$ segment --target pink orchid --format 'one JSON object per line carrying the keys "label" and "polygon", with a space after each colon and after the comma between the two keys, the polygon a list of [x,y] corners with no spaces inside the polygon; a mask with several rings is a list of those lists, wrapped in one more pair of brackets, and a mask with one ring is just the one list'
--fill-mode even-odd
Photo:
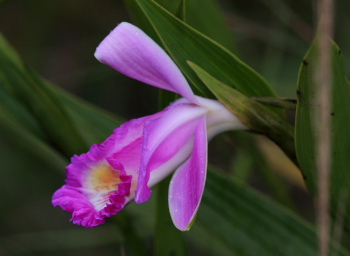
{"label": "pink orchid", "polygon": [[228,130],[247,128],[218,101],[195,96],[185,78],[179,69],[167,54],[150,38],[143,31],[128,23],[123,22],[110,33],[97,48],[95,55],[99,61],[132,78],[157,87],[177,93],[184,97],[178,100],[162,111],[156,114],[129,121],[114,130],[113,134],[101,144],[93,145],[88,153],[73,157],[72,162],[67,168],[67,175],[66,184],[53,195],[53,205],[72,213],[72,222],[90,228],[105,222],[105,218],[117,214],[128,203],[133,199],[138,203],[142,203],[148,200],[151,194],[151,187],[175,171],[169,187],[169,207],[171,216],[176,227],[181,230],[187,230],[196,215],[204,190],[207,166],[207,148],[208,140],[218,133]]}

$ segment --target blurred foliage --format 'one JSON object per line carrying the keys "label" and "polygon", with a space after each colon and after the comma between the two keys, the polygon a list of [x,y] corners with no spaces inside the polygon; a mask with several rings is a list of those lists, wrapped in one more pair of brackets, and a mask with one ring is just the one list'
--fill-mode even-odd
{"label": "blurred foliage", "polygon": [[[68,223],[69,214],[51,206],[51,195],[63,184],[66,159],[55,149],[46,144],[46,136],[26,107],[11,97],[9,92],[0,87],[0,100],[1,104],[0,147],[1,174],[0,185],[1,222],[0,235],[0,255],[127,255],[130,251],[135,255],[151,249],[155,210],[155,196],[148,203],[140,205],[132,204],[126,208],[127,215],[119,215],[102,226],[89,230]],[[0,30],[13,47],[19,52],[25,63],[54,84],[98,106],[126,119],[152,114],[157,110],[158,91],[121,75],[96,61],[93,55],[95,48],[106,35],[121,21],[131,21],[122,1],[96,0],[77,1],[9,0],[0,2]],[[236,43],[232,48],[240,58],[267,79],[280,96],[295,98],[298,69],[313,37],[313,7],[310,2],[269,0],[243,1],[219,0],[218,4],[224,12],[226,21]],[[288,171],[299,176],[287,161],[282,168],[271,168],[271,160],[263,158],[260,146],[254,143],[255,137],[243,134],[250,138],[253,150],[238,138],[222,135],[212,141],[210,148],[210,161],[224,170],[229,176],[238,178],[236,192],[247,197],[261,196],[251,191],[246,193],[245,186],[249,183],[265,194],[271,194],[284,204],[292,207],[305,218],[312,219],[312,202],[298,180],[296,186],[290,178],[281,178],[274,174]],[[198,221],[191,230],[183,235],[191,254],[204,255],[229,255],[236,249],[227,240],[228,234],[221,241],[215,226],[215,212],[211,212],[212,216],[200,213],[212,210],[211,204],[215,204],[215,194],[208,190],[199,214]],[[108,114],[92,120],[100,111],[85,103],[80,103],[57,87],[50,92],[64,100],[63,107],[86,145],[102,141],[119,122]],[[350,8],[350,1],[340,0],[337,5],[336,34],[335,39],[343,50],[345,62],[345,73],[350,76],[350,38],[346,24],[349,20],[347,12]],[[218,191],[232,208],[246,207],[244,203],[231,202],[225,191]],[[134,246],[124,237],[134,237],[134,233],[138,236],[134,243],[143,243],[139,252],[129,249]],[[247,220],[239,225],[247,225],[252,231],[261,223],[258,219],[251,223]],[[133,233],[125,235],[125,227],[117,224],[131,222]],[[311,229],[293,216],[294,221],[313,236]],[[253,163],[251,155],[252,150],[259,158],[262,164]],[[269,237],[271,229],[266,228],[257,235]],[[229,182],[218,176],[211,176],[229,186]],[[208,235],[208,229],[216,234],[217,240]],[[20,118],[9,113],[16,110]],[[283,211],[281,216],[288,217],[288,211]],[[241,221],[237,210],[236,222]],[[97,127],[100,134],[93,134]],[[251,252],[260,248],[253,246]],[[230,227],[234,230],[239,230],[236,226]],[[84,123],[89,118],[92,123]],[[347,234],[343,238],[346,244]],[[266,252],[270,251],[267,243]],[[287,240],[289,236],[280,238]],[[274,203],[265,201],[269,205]],[[209,222],[209,227],[204,224]]]}

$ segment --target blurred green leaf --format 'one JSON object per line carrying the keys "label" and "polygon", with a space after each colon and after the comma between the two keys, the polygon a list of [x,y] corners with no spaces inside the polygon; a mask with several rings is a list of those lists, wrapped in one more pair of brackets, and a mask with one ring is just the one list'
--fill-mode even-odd
{"label": "blurred green leaf", "polygon": [[[0,133],[3,140],[10,144],[15,145],[19,152],[21,150],[32,152],[32,154],[38,157],[42,161],[49,165],[54,169],[58,170],[60,168],[64,167],[67,163],[66,159],[56,151],[54,150],[30,132],[25,124],[21,124],[12,114],[3,109],[3,108],[0,104]],[[13,153],[16,154],[16,152]]]}
{"label": "blurred green leaf", "polygon": [[[244,132],[238,132],[236,131],[231,134],[238,134],[238,136],[235,136],[234,142],[239,149],[238,155],[238,159],[234,161],[234,170],[233,177],[238,181],[242,182],[242,185],[246,183],[245,179],[249,178],[247,176],[251,174],[252,170],[260,172],[262,179],[266,184],[271,196],[277,201],[282,204],[289,207],[291,209],[295,209],[293,201],[291,192],[285,182],[273,169],[271,165],[264,156],[262,150],[257,143],[257,137],[250,133]],[[241,165],[237,166],[236,162]]]}
{"label": "blurred green leaf", "polygon": [[4,39],[0,35],[0,66],[2,67],[0,71],[0,77],[1,85],[26,106],[32,114],[37,120],[39,124],[47,135],[49,141],[62,152],[67,156],[71,156],[75,153],[80,153],[85,151],[87,145],[83,142],[81,137],[73,125],[62,106],[62,103],[56,95],[46,88],[44,83],[38,76],[21,64],[15,53],[7,44]]}
{"label": "blurred green leaf", "polygon": [[24,105],[4,89],[4,88],[0,83],[0,111],[4,114],[10,116],[22,125],[26,127],[26,129],[34,135],[42,140],[47,140],[46,136],[37,121]]}
{"label": "blurred green leaf", "polygon": [[132,252],[132,255],[136,255],[145,256],[149,255],[149,251],[146,245],[142,239],[140,237],[137,232],[135,228],[135,225],[131,218],[127,213],[126,211],[123,211],[118,213],[118,214],[114,219],[117,226],[122,232],[123,238],[124,238],[124,242],[127,247],[128,251]]}
{"label": "blurred green leaf", "polygon": [[[91,250],[91,248],[98,247],[107,246],[121,240],[120,234],[110,225],[106,225],[87,233],[85,229],[75,229],[74,226],[69,229],[50,231],[38,231],[12,234],[1,238],[2,244],[9,254],[1,254],[4,255],[60,255],[73,255],[73,253],[69,253],[70,249],[72,251],[83,248],[87,248]],[[88,255],[94,255],[93,253]]]}
{"label": "blurred green leaf", "polygon": [[48,89],[52,90],[56,94],[64,104],[65,110],[70,117],[74,126],[82,137],[86,144],[90,145],[95,143],[99,143],[105,140],[109,136],[110,136],[114,129],[121,125],[125,120],[110,113],[81,99],[70,94],[53,85],[47,84]]}
{"label": "blurred green leaf", "polygon": [[178,255],[176,256],[186,255],[186,249],[184,245],[183,237],[183,233],[176,228],[173,223],[169,213],[168,200],[168,195],[169,185],[171,177],[167,178],[158,184],[157,189],[158,189],[157,194],[156,217],[155,236],[155,245],[156,255]]}
{"label": "blurred green leaf", "polygon": [[[293,10],[292,6],[286,2],[282,1],[274,0],[258,0],[268,9],[273,13],[280,22],[290,29],[306,42],[309,43],[311,42],[313,33],[312,28],[302,17],[299,17],[299,12]],[[298,40],[292,39],[294,44],[298,45],[298,48],[302,46]],[[282,33],[277,33],[280,34]]]}
{"label": "blurred green leaf", "polygon": [[22,61],[20,57],[15,51],[7,42],[4,37],[0,34],[0,38],[1,54],[1,58],[4,59],[10,60],[15,65],[19,67],[22,67]]}
{"label": "blurred green leaf", "polygon": [[[332,48],[332,71],[333,75],[332,94],[332,109],[330,114],[331,118],[331,136],[332,140],[331,145],[331,154],[332,164],[330,185],[331,183],[331,204],[333,216],[337,217],[338,213],[337,211],[338,205],[346,205],[347,213],[350,211],[350,202],[349,198],[350,192],[350,171],[349,173],[350,159],[349,155],[350,149],[350,139],[349,135],[350,127],[350,123],[349,119],[350,113],[350,84],[344,73],[343,61],[341,52],[337,45],[333,43]],[[315,140],[314,135],[319,133],[319,127],[323,124],[315,125],[315,121],[314,116],[319,107],[316,102],[316,87],[314,83],[316,60],[318,56],[318,51],[314,42],[310,48],[305,57],[299,73],[298,92],[298,101],[296,117],[296,128],[295,132],[297,156],[302,170],[306,176],[306,183],[310,191],[314,194],[317,192],[317,173],[315,151]],[[346,225],[350,228],[350,215],[346,214],[340,218],[345,218]]]}
{"label": "blurred green leaf", "polygon": [[[211,166],[209,168],[205,191],[197,218],[197,222],[204,226],[206,230],[212,234],[212,237],[219,241],[231,251],[232,255],[247,256],[269,256],[273,255],[294,256],[298,255],[309,256],[313,256],[318,255],[318,242],[316,233],[314,227],[304,221],[291,212],[238,182],[232,181]],[[350,255],[345,250],[333,244],[331,255]]]}
{"label": "blurred green leaf", "polygon": [[[56,132],[64,137],[64,147],[69,144],[80,143],[86,147],[94,143],[99,143],[108,137],[116,127],[121,124],[123,120],[78,98],[73,96],[44,80],[39,75],[24,67],[20,59],[13,49],[8,46],[4,39],[0,38],[1,51],[0,54],[0,60],[9,65],[8,69],[3,69],[0,73],[0,104],[31,131],[39,137],[47,141],[50,140],[60,140],[56,136]],[[70,141],[70,135],[79,134],[78,139]],[[66,156],[83,152],[83,151],[75,150]],[[45,128],[50,130],[45,130],[46,134],[43,132]],[[55,114],[58,119],[55,121]],[[61,131],[56,131],[63,128],[65,128]],[[47,138],[51,135],[54,138]],[[51,127],[55,131],[50,131]],[[29,95],[25,95],[28,91]],[[67,134],[64,129],[67,129]]]}
{"label": "blurred green leaf", "polygon": [[144,1],[134,0],[139,6],[154,27],[165,48],[189,80],[195,87],[195,93],[202,96],[212,97],[212,95],[201,81],[187,64],[188,60],[202,65],[204,69],[209,71],[211,74],[230,86],[249,96],[275,96],[275,94],[269,85],[261,76],[226,49],[211,39],[205,36],[178,19],[156,3],[152,1]]}
{"label": "blurred green leaf", "polygon": [[185,3],[186,16],[185,21],[188,25],[207,36],[229,50],[235,53],[236,49],[233,38],[228,26],[227,26],[223,12],[218,6],[217,1],[213,0],[208,0],[204,1],[200,0],[186,0]]}

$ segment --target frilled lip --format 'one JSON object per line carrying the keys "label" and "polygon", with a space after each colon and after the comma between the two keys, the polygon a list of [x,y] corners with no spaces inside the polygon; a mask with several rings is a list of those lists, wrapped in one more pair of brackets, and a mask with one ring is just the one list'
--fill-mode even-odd
{"label": "frilled lip", "polygon": [[[74,156],[71,164],[67,168],[67,184],[62,187],[54,193],[52,200],[53,206],[59,206],[66,211],[72,213],[71,221],[76,224],[89,228],[105,223],[105,218],[116,214],[121,211],[126,203],[126,197],[129,196],[132,177],[131,175],[127,175],[122,165],[118,164],[108,167],[118,170],[119,177],[118,189],[111,191],[100,191],[99,194],[92,188],[86,185],[85,179],[95,171],[91,161],[87,161],[87,155],[84,154],[80,156]],[[105,201],[102,209],[96,209],[96,205],[92,204],[92,198]],[[102,163],[106,165],[110,163],[106,162]]]}
{"label": "frilled lip", "polygon": [[96,210],[89,200],[85,194],[81,192],[82,188],[73,187],[68,185],[64,185],[63,187],[56,191],[52,198],[52,202],[54,206],[60,206],[64,210],[72,214],[72,218],[70,219],[73,223],[89,228],[105,223],[105,218],[110,217],[116,214],[122,210],[125,205],[125,198],[129,193],[131,181],[131,176],[119,185],[119,189],[109,196],[108,202],[104,208],[99,211]]}

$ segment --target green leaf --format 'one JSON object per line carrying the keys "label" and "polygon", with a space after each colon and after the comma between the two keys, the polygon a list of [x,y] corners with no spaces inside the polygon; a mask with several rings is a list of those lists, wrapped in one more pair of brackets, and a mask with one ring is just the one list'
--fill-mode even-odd
{"label": "green leaf", "polygon": [[235,88],[244,94],[250,96],[275,96],[275,93],[265,80],[256,72],[240,60],[225,48],[209,38],[194,29],[177,18],[153,1],[146,1],[134,0],[149,20],[162,42],[165,48],[190,82],[194,87],[195,93],[202,96],[212,97],[212,95],[201,81],[187,64],[188,60],[199,64],[212,75],[231,87]]}
{"label": "green leaf", "polygon": [[176,16],[179,17],[179,16],[175,14],[184,13],[185,7],[185,2],[187,2],[190,0],[155,0],[158,4],[171,13]]}
{"label": "green leaf", "polygon": [[228,27],[225,21],[224,16],[218,5],[216,1],[210,0],[203,1],[201,0],[156,0],[157,3],[172,14],[193,28],[217,42],[228,49],[235,50],[233,39]]}
{"label": "green leaf", "polygon": [[[135,1],[136,0],[124,0],[125,4],[130,15],[132,19],[136,26],[137,26],[141,29],[149,36],[159,45],[163,45],[162,44],[157,34],[152,25],[145,14]],[[175,3],[176,1],[172,2]]]}
{"label": "green leaf", "polygon": [[176,17],[185,22],[186,22],[187,15],[187,11],[185,10],[187,10],[186,3],[189,1],[187,0],[181,0],[179,4],[178,8],[175,14]]}
{"label": "green leaf", "polygon": [[[318,242],[316,233],[314,227],[304,221],[288,210],[245,186],[240,185],[241,183],[233,181],[220,174],[220,171],[210,167],[208,173],[205,192],[202,201],[197,218],[197,222],[204,226],[205,229],[212,234],[212,237],[219,241],[231,251],[232,255],[247,256],[269,256],[274,255],[293,256],[297,255],[310,256],[318,255]],[[333,243],[331,255],[348,255],[350,254]]]}
{"label": "green leaf", "polygon": [[[332,71],[333,75],[332,92],[332,109],[330,114],[331,118],[331,155],[332,163],[330,185],[331,183],[331,192],[330,190],[332,213],[335,218],[338,214],[338,205],[346,205],[346,212],[350,212],[350,202],[349,198],[350,192],[350,171],[349,173],[350,159],[349,155],[350,149],[350,139],[349,135],[350,127],[350,123],[349,119],[350,113],[350,104],[349,100],[350,94],[350,85],[344,73],[342,54],[337,45],[332,44]],[[319,127],[323,124],[315,125],[314,115],[319,106],[316,103],[316,88],[314,83],[316,60],[318,56],[318,52],[314,42],[305,57],[299,73],[298,92],[298,101],[296,117],[296,128],[295,132],[297,156],[300,166],[307,178],[306,183],[310,191],[314,194],[317,192],[317,177],[315,157],[315,140],[314,135],[319,132]],[[339,218],[345,218],[346,225],[350,228],[350,214],[346,214]]]}
{"label": "green leaf", "polygon": [[[212,0],[200,1],[202,0],[156,0],[156,2],[170,13],[186,23],[192,27],[230,50],[235,50],[236,48],[229,29],[226,23],[222,12],[216,2]],[[161,44],[157,35],[151,24],[136,2],[133,0],[125,0],[126,5],[128,8],[129,12],[136,24],[138,26],[158,43]],[[200,6],[200,11],[198,11],[198,6]]]}

